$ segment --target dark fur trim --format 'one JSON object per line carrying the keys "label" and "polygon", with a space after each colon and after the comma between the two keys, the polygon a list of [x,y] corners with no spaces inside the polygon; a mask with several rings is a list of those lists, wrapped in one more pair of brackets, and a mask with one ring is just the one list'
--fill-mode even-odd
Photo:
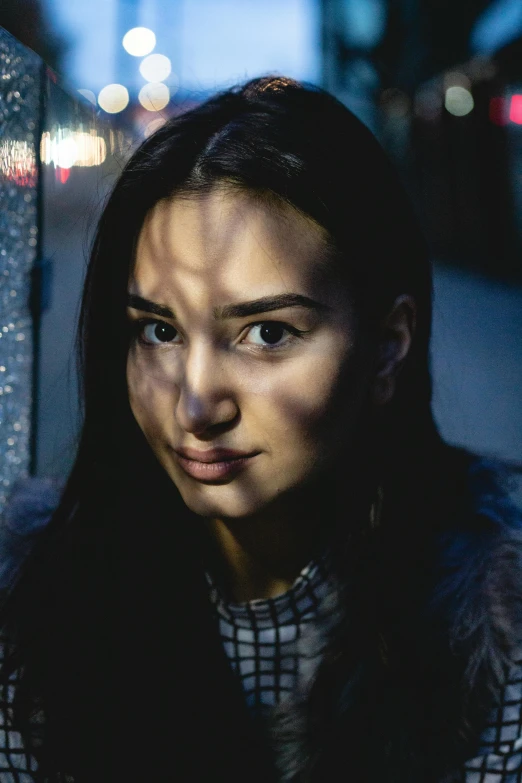
{"label": "dark fur trim", "polygon": [[320,622],[300,641],[301,651],[306,653],[312,663],[293,699],[280,706],[273,714],[271,735],[282,781],[309,781],[340,780],[405,783],[450,780],[453,772],[467,759],[476,755],[485,718],[497,699],[514,662],[522,658],[522,515],[509,498],[506,472],[490,462],[475,461],[470,468],[470,484],[474,511],[459,529],[450,529],[432,538],[434,585],[419,613],[409,619],[406,635],[398,634],[391,660],[381,638],[376,638],[364,657],[354,657],[350,680],[344,681],[336,676],[336,652],[320,667],[315,690],[335,689],[334,705],[329,711],[331,721],[321,736],[319,750],[310,717],[309,694],[314,679],[316,655],[330,637],[333,651],[339,627],[345,648],[340,655],[352,654],[345,647],[357,645],[355,626],[342,630],[346,618],[337,626]]}

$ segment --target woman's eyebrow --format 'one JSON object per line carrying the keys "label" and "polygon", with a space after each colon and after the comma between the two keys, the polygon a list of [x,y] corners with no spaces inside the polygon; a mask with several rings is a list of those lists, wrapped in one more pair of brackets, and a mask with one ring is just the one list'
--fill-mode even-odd
{"label": "woman's eyebrow", "polygon": [[216,319],[240,318],[271,311],[291,307],[302,307],[319,311],[322,311],[330,309],[328,305],[321,303],[301,294],[293,293],[284,293],[279,295],[267,296],[254,300],[241,303],[227,305],[222,307],[214,308],[214,315]]}
{"label": "woman's eyebrow", "polygon": [[[301,294],[293,293],[284,293],[278,295],[268,296],[253,300],[214,308],[214,316],[216,320],[221,320],[246,317],[289,307],[302,307],[319,311],[324,311],[330,309],[328,305],[319,302]],[[171,319],[175,317],[174,312],[168,307],[151,301],[134,294],[128,294],[127,303],[129,307]]]}
{"label": "woman's eyebrow", "polygon": [[127,306],[131,308],[172,319],[175,317],[173,311],[167,306],[158,304],[134,294],[127,294]]}

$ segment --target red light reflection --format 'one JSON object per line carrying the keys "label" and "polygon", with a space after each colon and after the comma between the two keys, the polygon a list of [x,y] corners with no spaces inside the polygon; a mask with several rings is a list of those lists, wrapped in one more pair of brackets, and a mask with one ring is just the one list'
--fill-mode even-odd
{"label": "red light reflection", "polygon": [[509,119],[513,122],[517,124],[522,124],[522,95],[513,95],[511,98],[509,115]]}

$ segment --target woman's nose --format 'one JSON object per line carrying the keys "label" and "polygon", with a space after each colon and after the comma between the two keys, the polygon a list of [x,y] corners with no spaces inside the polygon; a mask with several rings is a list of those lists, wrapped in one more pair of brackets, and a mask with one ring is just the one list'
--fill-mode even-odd
{"label": "woman's nose", "polygon": [[183,375],[180,383],[176,409],[176,419],[180,427],[187,432],[198,434],[218,425],[225,425],[234,421],[239,411],[231,380],[223,364],[223,358],[210,348],[200,348],[187,351]]}

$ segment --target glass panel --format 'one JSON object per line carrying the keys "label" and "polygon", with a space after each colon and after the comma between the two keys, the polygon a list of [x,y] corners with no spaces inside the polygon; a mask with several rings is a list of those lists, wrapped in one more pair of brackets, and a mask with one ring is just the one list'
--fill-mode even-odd
{"label": "glass panel", "polygon": [[130,140],[122,130],[101,120],[94,107],[80,96],[75,100],[53,80],[49,71],[45,80],[45,113],[40,151],[42,163],[42,261],[40,273],[40,311],[36,411],[35,472],[40,475],[64,477],[68,473],[74,458],[79,419],[79,407],[74,349],[75,333],[82,284],[92,238],[101,208],[131,146]]}
{"label": "glass panel", "polygon": [[41,63],[34,54],[20,45],[12,36],[0,28],[0,389],[0,512],[15,480],[29,471],[31,457],[31,431],[33,367],[33,328],[30,310],[31,275],[37,254],[38,238],[37,196],[38,190],[38,168],[36,144],[40,122],[40,103]]}
{"label": "glass panel", "polygon": [[82,97],[73,98],[59,86],[56,77],[37,56],[0,27],[0,513],[16,480],[32,473],[65,478],[73,460],[79,421],[79,406],[73,349],[74,332],[89,245],[104,200],[131,147],[131,140],[123,131],[99,119],[96,109]]}

